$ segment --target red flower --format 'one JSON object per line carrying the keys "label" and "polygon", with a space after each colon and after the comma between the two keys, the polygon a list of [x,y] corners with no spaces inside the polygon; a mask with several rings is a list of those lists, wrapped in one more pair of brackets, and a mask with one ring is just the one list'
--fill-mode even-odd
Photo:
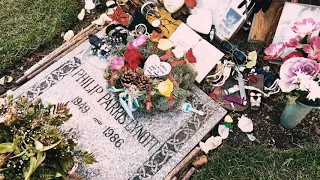
{"label": "red flower", "polygon": [[132,69],[136,69],[140,64],[140,60],[144,58],[143,57],[139,51],[137,49],[133,48],[128,48],[126,51],[125,56],[126,60],[129,64],[129,67]]}
{"label": "red flower", "polygon": [[294,57],[303,57],[303,54],[301,52],[297,51],[294,51],[292,52],[286,56],[284,58],[282,63],[283,63],[287,60]]}
{"label": "red flower", "polygon": [[191,49],[187,51],[186,56],[187,60],[191,63],[196,63],[197,62],[196,58],[193,53],[192,49]]}
{"label": "red flower", "polygon": [[128,26],[129,24],[129,15],[124,12],[120,6],[118,6],[114,11],[114,13],[108,16],[113,20],[111,21],[116,21],[121,24],[125,26]]}

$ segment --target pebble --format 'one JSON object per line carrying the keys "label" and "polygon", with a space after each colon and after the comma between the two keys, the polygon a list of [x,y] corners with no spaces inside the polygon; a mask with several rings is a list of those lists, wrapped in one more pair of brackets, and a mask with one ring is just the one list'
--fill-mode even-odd
{"label": "pebble", "polygon": [[270,116],[266,116],[265,118],[266,120],[270,120]]}

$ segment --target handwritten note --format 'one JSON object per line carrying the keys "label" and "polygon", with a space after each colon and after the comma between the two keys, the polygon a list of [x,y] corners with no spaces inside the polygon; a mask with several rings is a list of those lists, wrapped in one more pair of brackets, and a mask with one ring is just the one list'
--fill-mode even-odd
{"label": "handwritten note", "polygon": [[175,32],[169,39],[177,46],[181,46],[185,52],[189,50],[190,48],[193,49],[194,54],[197,59],[197,63],[195,63],[195,68],[198,73],[198,76],[196,77],[196,81],[200,83],[211,70],[224,55],[224,54],[208,42],[205,40],[185,24],[182,23]]}

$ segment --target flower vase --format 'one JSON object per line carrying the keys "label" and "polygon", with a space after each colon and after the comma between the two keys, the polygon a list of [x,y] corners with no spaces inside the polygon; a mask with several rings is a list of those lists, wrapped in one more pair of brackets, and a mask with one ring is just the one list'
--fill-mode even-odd
{"label": "flower vase", "polygon": [[315,108],[319,108],[319,106],[311,106],[303,103],[297,100],[295,104],[287,104],[287,105],[282,113],[281,117],[280,118],[280,124],[287,129],[291,129],[297,126],[302,120],[311,110]]}

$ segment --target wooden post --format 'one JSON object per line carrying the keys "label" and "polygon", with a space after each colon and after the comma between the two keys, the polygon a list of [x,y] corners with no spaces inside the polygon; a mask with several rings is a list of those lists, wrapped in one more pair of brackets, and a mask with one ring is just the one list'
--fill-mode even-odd
{"label": "wooden post", "polygon": [[191,163],[192,159],[194,159],[198,154],[199,153],[201,152],[200,147],[197,147],[193,149],[179,164],[163,179],[166,180],[170,180],[179,173],[182,168],[187,166],[187,165]]}
{"label": "wooden post", "polygon": [[280,18],[281,14],[277,13],[279,9],[281,9],[281,13],[284,5],[284,2],[272,2],[272,3],[269,9],[266,13],[264,13],[261,11],[260,11],[254,15],[254,16],[252,24],[248,38],[248,42],[253,43],[265,43],[270,28],[273,24],[277,24],[279,23],[274,21],[279,18]]}
{"label": "wooden post", "polygon": [[190,169],[181,180],[189,180],[196,171],[197,169],[195,167],[191,167]]}

